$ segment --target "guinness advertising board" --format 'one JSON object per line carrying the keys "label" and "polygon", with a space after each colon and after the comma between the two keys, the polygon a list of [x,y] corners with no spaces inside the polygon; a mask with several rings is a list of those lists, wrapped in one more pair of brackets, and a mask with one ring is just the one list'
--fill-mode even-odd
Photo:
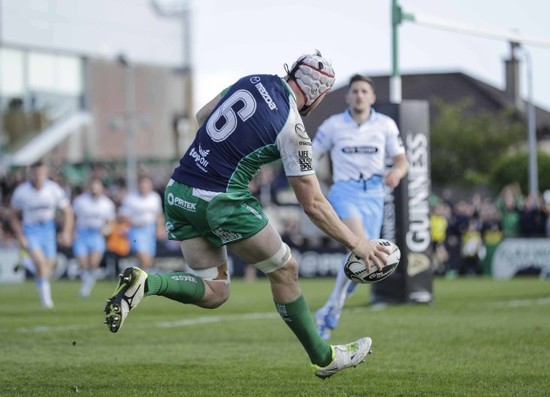
{"label": "guinness advertising board", "polygon": [[408,100],[398,104],[377,104],[376,110],[394,119],[399,128],[409,162],[409,171],[395,190],[387,188],[384,207],[385,211],[382,232],[382,237],[396,242],[401,251],[401,260],[397,269],[389,278],[373,285],[371,303],[430,303],[433,299],[433,273],[431,267],[431,247],[429,201],[431,189],[429,149],[429,105],[427,101],[417,100]]}

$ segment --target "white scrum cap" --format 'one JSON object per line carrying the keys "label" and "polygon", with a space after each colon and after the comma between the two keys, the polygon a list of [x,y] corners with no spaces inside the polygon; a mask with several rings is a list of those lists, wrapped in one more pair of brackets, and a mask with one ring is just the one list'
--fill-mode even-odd
{"label": "white scrum cap", "polygon": [[292,66],[287,75],[294,79],[307,99],[305,106],[310,106],[322,95],[331,89],[335,81],[335,74],[330,62],[323,58],[320,52],[316,50],[316,53],[302,55]]}

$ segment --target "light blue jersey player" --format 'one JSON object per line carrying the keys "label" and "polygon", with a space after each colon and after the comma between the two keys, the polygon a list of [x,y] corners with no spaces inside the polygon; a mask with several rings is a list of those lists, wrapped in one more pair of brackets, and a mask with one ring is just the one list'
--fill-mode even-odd
{"label": "light blue jersey player", "polygon": [[130,252],[135,255],[138,261],[139,267],[145,270],[150,269],[153,264],[156,253],[157,238],[160,237],[160,232],[164,227],[164,219],[162,215],[162,201],[160,195],[155,191],[151,177],[144,175],[140,175],[138,182],[137,191],[128,193],[123,199],[119,211],[120,218],[127,222],[130,226],[128,237],[130,244]]}
{"label": "light blue jersey player", "polygon": [[[385,184],[391,188],[396,187],[407,171],[408,163],[396,123],[388,116],[378,113],[371,107],[375,101],[374,83],[367,76],[356,75],[351,78],[346,96],[348,108],[342,113],[331,116],[320,125],[312,144],[317,163],[325,155],[330,155],[332,166],[332,175],[333,183],[327,197],[341,219],[353,232],[369,239],[380,239],[383,217]],[[357,285],[351,282],[345,275],[341,265],[333,291],[325,305],[316,312],[316,322],[321,335],[328,341],[332,329],[337,327],[344,302]],[[391,157],[393,161],[393,168],[386,173],[386,157]]]}
{"label": "light blue jersey player", "polygon": [[[26,250],[36,267],[35,281],[43,308],[51,309],[55,306],[52,298],[50,281],[53,274],[55,262],[57,255],[57,236],[61,244],[69,246],[72,240],[72,231],[74,219],[69,199],[62,188],[55,182],[48,178],[48,167],[43,162],[36,162],[30,168],[30,180],[18,185],[11,198],[11,223],[14,231],[22,248]],[[56,226],[55,221],[58,210],[63,213],[63,226],[58,237],[56,233]],[[19,219],[22,214],[22,221]]]}
{"label": "light blue jersey player", "polygon": [[106,322],[113,333],[119,330],[128,314],[144,296],[158,295],[180,302],[211,309],[219,307],[229,299],[230,279],[227,270],[227,251],[228,247],[245,262],[263,271],[269,281],[276,309],[307,352],[318,377],[325,378],[362,362],[370,351],[371,339],[367,337],[346,345],[331,346],[320,337],[298,282],[298,263],[248,188],[250,180],[262,165],[279,159],[300,204],[310,219],[329,235],[364,258],[370,258],[381,267],[384,260],[384,250],[381,246],[355,235],[341,222],[322,192],[312,167],[311,141],[305,130],[301,117],[313,110],[333,85],[334,73],[331,64],[318,53],[302,56],[288,69],[285,78],[266,74],[256,74],[243,77],[203,107],[196,116],[200,126],[194,141],[174,172],[165,192],[165,212],[167,233],[170,239],[179,241],[185,261],[193,271],[167,274],[148,274],[137,268],[128,268],[122,274],[118,286],[106,307]]}
{"label": "light blue jersey player", "polygon": [[73,252],[77,260],[81,270],[81,281],[80,296],[83,298],[88,298],[98,277],[100,264],[106,249],[106,236],[112,228],[116,217],[115,206],[112,200],[104,194],[104,187],[100,178],[92,178],[89,183],[89,190],[77,196],[73,201],[73,210],[76,218],[75,239],[73,245]]}

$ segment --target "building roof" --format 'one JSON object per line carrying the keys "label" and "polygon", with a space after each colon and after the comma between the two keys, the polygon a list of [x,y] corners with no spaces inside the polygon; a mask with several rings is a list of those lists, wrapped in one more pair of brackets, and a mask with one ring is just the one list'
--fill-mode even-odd
{"label": "building roof", "polygon": [[[515,106],[513,98],[504,91],[461,72],[452,72],[448,73],[410,74],[401,76],[402,86],[402,100],[427,100],[430,104],[430,117],[432,121],[437,116],[435,107],[433,106],[434,100],[438,99],[450,104],[460,102],[467,99],[471,101],[473,111],[496,113]],[[332,90],[314,112],[304,120],[308,131],[312,137],[321,123],[328,117],[345,109],[345,96],[347,89],[347,81],[343,86]],[[538,137],[550,137],[550,111],[535,106],[537,133]],[[372,76],[375,86],[378,104],[389,103],[389,76]],[[526,119],[526,112],[520,112],[520,117]],[[524,110],[527,110],[527,103],[523,101]]]}

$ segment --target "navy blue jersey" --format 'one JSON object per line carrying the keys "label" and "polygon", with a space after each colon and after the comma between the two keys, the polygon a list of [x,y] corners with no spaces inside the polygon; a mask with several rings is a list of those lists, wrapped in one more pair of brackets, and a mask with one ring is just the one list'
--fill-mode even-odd
{"label": "navy blue jersey", "polygon": [[281,159],[287,176],[298,176],[312,174],[311,153],[311,142],[305,131],[301,117],[297,109],[294,95],[285,81],[276,75],[250,75],[240,79],[223,94],[222,98],[199,129],[195,139],[180,161],[180,165],[173,172],[172,179],[193,187],[215,192],[226,192],[248,189],[249,182],[262,165],[276,160]]}

